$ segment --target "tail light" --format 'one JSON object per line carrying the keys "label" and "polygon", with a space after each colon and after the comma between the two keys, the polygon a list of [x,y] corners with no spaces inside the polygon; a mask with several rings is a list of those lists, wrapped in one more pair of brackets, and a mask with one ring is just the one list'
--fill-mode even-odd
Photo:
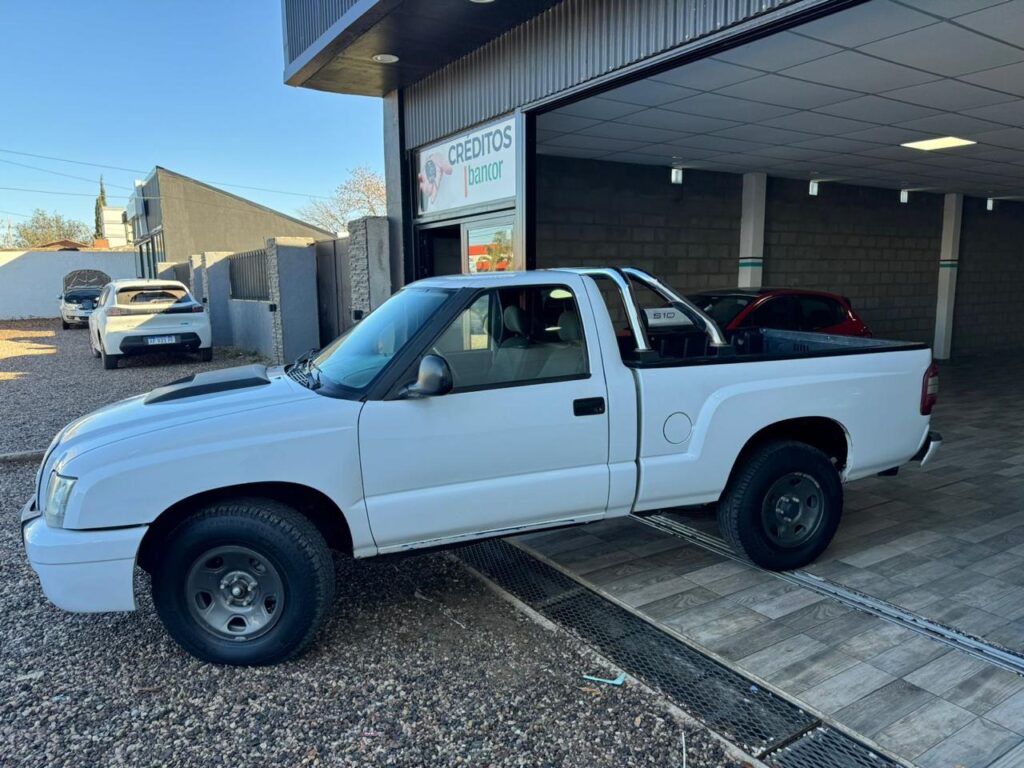
{"label": "tail light", "polygon": [[921,395],[920,412],[923,415],[930,415],[936,403],[939,389],[939,383],[938,368],[937,364],[933,361],[926,371],[923,378]]}
{"label": "tail light", "polygon": [[130,310],[125,308],[117,307],[115,306],[108,309],[106,313],[108,317],[113,316],[126,316],[131,314]]}

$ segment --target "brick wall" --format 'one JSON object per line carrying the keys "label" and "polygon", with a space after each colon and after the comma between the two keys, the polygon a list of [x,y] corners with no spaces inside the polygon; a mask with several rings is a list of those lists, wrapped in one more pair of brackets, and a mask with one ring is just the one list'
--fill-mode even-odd
{"label": "brick wall", "polygon": [[985,211],[985,200],[978,198],[964,198],[960,259],[957,280],[952,351],[954,358],[965,355],[1024,350],[1024,325],[1017,319],[1020,300],[1024,290],[1024,204],[1001,201],[993,212]]}
{"label": "brick wall", "polygon": [[808,196],[808,182],[773,178],[768,178],[763,285],[787,287],[795,286],[833,291],[848,296],[877,337],[933,342],[942,220],[942,195],[913,193],[908,204],[899,204],[897,191],[838,184],[821,184],[818,197]]}
{"label": "brick wall", "polygon": [[742,176],[732,174],[687,171],[683,185],[671,185],[668,167],[613,163],[540,154],[538,164],[536,267],[545,268],[560,266],[599,266],[622,265],[639,267],[656,274],[680,291],[736,285],[742,186]]}

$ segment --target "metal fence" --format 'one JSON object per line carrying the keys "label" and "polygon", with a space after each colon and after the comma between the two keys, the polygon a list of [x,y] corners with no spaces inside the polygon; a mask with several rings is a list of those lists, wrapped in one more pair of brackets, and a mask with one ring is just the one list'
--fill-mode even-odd
{"label": "metal fence", "polygon": [[256,250],[236,253],[228,256],[229,266],[230,294],[232,299],[259,300],[266,301],[270,299],[266,248]]}

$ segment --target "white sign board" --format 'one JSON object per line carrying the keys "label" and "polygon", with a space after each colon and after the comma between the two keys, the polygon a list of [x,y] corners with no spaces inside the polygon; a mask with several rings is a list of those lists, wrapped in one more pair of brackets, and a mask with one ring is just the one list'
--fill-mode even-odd
{"label": "white sign board", "polygon": [[416,161],[418,176],[418,214],[429,214],[514,197],[516,184],[516,135],[514,117],[473,130],[420,150]]}

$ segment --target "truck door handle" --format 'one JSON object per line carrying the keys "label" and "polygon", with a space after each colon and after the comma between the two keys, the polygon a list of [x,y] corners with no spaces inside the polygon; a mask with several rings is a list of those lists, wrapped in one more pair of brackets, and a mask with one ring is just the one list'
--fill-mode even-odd
{"label": "truck door handle", "polygon": [[602,397],[587,398],[577,399],[573,401],[573,405],[574,415],[579,417],[581,416],[598,415],[605,413],[605,399]]}

